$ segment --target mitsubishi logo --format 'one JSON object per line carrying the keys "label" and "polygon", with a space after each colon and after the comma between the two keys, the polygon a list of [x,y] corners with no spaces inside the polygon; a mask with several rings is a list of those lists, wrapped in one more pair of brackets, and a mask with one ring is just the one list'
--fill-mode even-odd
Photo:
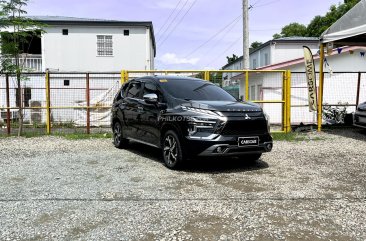
{"label": "mitsubishi logo", "polygon": [[245,114],[245,120],[250,120],[251,118],[251,116],[250,118],[248,114]]}

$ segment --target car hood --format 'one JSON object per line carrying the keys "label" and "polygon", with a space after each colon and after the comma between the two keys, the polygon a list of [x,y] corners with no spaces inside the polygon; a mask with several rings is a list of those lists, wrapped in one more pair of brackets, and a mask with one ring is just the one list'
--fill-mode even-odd
{"label": "car hood", "polygon": [[217,111],[224,112],[256,112],[261,111],[261,107],[258,105],[254,103],[247,102],[227,101],[188,101],[182,104],[184,106],[202,109]]}

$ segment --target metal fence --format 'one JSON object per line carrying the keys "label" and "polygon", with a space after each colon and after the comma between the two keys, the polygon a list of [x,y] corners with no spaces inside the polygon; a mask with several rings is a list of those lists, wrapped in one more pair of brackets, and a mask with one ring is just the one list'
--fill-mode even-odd
{"label": "metal fence", "polygon": [[[333,72],[331,73],[324,73],[323,103],[322,102],[323,109],[335,108],[337,107],[344,108],[347,113],[353,113],[359,103],[366,101],[366,72]],[[292,72],[291,95],[291,116],[292,124],[296,125],[301,123],[306,124],[317,124],[316,112],[309,112],[308,99],[308,93],[306,77],[305,73],[301,72]],[[319,88],[319,72],[316,76],[317,82],[317,88]],[[323,117],[323,124],[328,121]]]}
{"label": "metal fence", "polygon": [[101,131],[105,132],[105,128],[109,126],[110,121],[109,117],[111,104],[116,93],[120,87],[121,79],[121,73],[50,73],[28,73],[22,74],[21,88],[17,88],[16,77],[12,75],[6,74],[0,77],[0,108],[1,114],[0,118],[1,132],[9,134],[15,133],[18,126],[18,109],[20,104],[22,104],[24,120],[24,128],[25,132],[39,132],[43,133],[60,132],[82,132],[89,133],[92,131]]}
{"label": "metal fence", "polygon": [[[0,76],[0,134],[11,134],[16,132],[18,125],[18,107],[21,103],[23,108],[25,132],[55,133],[60,132],[81,132],[88,133],[109,131],[110,109],[114,97],[121,84],[133,78],[149,75],[171,75],[195,77],[210,81],[226,89],[238,98],[255,102],[261,105],[265,111],[269,114],[271,125],[274,131],[287,132],[291,130],[291,124],[308,123],[317,124],[316,114],[308,111],[306,78],[305,73],[282,71],[246,71],[242,70],[224,71],[191,71],[126,71],[110,73],[28,73],[22,74],[21,88],[17,88],[15,75],[5,74]],[[366,73],[341,72],[325,73],[324,84],[324,106],[344,106],[349,113],[353,112],[357,104],[366,100]]]}

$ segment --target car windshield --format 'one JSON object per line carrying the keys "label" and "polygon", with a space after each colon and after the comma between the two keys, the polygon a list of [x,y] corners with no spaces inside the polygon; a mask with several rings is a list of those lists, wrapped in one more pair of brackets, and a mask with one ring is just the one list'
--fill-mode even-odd
{"label": "car windshield", "polygon": [[161,87],[165,90],[171,95],[176,98],[188,100],[196,100],[229,101],[236,101],[236,99],[227,92],[221,88],[211,83],[207,82],[187,79],[187,80],[184,79],[180,80],[169,80],[161,81]]}

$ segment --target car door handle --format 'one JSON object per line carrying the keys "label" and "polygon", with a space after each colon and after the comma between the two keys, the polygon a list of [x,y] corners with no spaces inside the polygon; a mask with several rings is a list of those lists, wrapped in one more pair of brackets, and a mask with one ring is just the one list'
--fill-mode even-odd
{"label": "car door handle", "polygon": [[137,107],[138,111],[139,112],[143,112],[144,110],[144,108],[140,106]]}

